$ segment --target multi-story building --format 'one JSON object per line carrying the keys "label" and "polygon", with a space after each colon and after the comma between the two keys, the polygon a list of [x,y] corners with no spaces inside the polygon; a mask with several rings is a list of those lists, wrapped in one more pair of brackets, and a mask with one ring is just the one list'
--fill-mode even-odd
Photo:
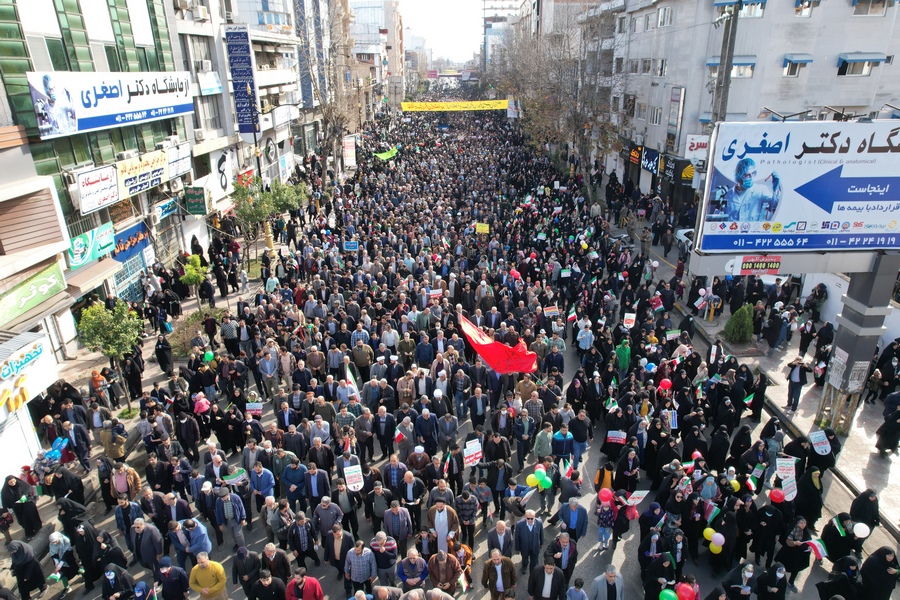
{"label": "multi-story building", "polygon": [[[900,47],[897,32],[897,8],[883,0],[861,0],[830,2],[799,0],[792,2],[745,2],[739,13],[725,120],[842,119],[857,116],[892,118],[900,91],[900,73],[892,62]],[[654,188],[677,199],[692,197],[691,181],[698,187],[703,162],[692,179],[693,167],[683,158],[692,154],[688,137],[711,132],[717,71],[722,53],[723,24],[735,4],[734,0],[612,0],[585,13],[582,26],[612,16],[616,25],[597,34],[597,41],[612,49],[608,69],[624,87],[611,95],[612,118],[622,130],[621,152],[605,156],[606,167],[632,179],[644,192]]]}
{"label": "multi-story building", "polygon": [[352,26],[352,34],[356,44],[355,52],[362,62],[367,62],[369,57],[380,62],[380,73],[376,72],[376,76],[380,76],[381,92],[391,106],[398,108],[403,100],[405,91],[405,64],[404,37],[402,17],[399,11],[399,0],[351,0],[350,6],[354,16],[354,22]]}

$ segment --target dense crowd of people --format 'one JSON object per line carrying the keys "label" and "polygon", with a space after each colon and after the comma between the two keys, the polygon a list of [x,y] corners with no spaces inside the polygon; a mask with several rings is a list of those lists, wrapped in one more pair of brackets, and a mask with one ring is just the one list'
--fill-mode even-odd
{"label": "dense crowd of people", "polygon": [[[263,257],[261,280],[252,293],[241,278],[239,245],[233,239],[217,237],[204,257],[222,294],[246,288],[234,311],[204,318],[187,364],[176,366],[163,327],[153,350],[167,380],[144,387],[142,348],[136,345],[120,375],[110,368],[94,374],[84,394],[62,383],[50,395],[38,428],[48,446],[67,439],[58,459],[5,481],[1,504],[14,514],[27,539],[8,544],[22,600],[47,585],[28,542],[41,528],[34,484],[55,500],[62,528],[50,541],[55,573],[65,590],[80,575],[87,593],[101,582],[103,600],[143,598],[154,581],[163,600],[184,599],[191,589],[205,599],[227,599],[229,585],[253,599],[323,600],[322,587],[305,569],[327,563],[350,595],[397,600],[447,599],[473,586],[497,600],[525,587],[531,599],[623,599],[626,582],[609,559],[585,558],[595,530],[601,553],[630,538],[628,555],[639,560],[645,599],[743,598],[780,599],[798,591],[797,576],[819,557],[832,563],[831,575],[816,590],[821,598],[888,599],[898,579],[896,552],[885,546],[862,561],[863,541],[879,523],[877,494],[869,489],[835,519],[822,524],[823,477],[834,465],[841,444],[829,429],[825,453],[814,451],[806,437],[786,442],[783,424],[771,417],[754,440],[749,421],[760,421],[766,381],[716,344],[706,354],[693,350],[693,316],[673,321],[684,265],[671,281],[657,280],[649,252],[654,230],[615,237],[609,218],[636,222],[639,204],[651,223],[672,210],[659,200],[634,199],[610,176],[612,213],[586,201],[580,176],[563,175],[502,116],[478,113],[464,116],[420,115],[381,120],[364,133],[355,175],[341,183],[319,162],[301,173],[313,195],[310,206],[274,223],[283,250]],[[486,364],[460,329],[462,316],[511,352],[522,340],[536,358],[532,373],[505,373]],[[138,427],[148,464],[140,473],[126,462],[127,431],[109,412],[128,397],[141,400]],[[177,277],[156,272],[147,281],[150,323],[165,324],[182,296]],[[84,486],[74,467],[97,474],[100,499],[116,519],[113,533],[93,524],[85,507]],[[694,574],[703,561],[722,584],[702,597]],[[572,576],[577,562],[594,559],[601,574],[588,583]],[[265,529],[268,544],[254,549],[244,536],[256,526]],[[714,280],[709,293],[734,300],[744,282],[719,290]],[[794,477],[787,482],[775,459],[791,457]],[[757,299],[781,317],[776,292]],[[231,576],[210,553],[231,554]],[[693,303],[707,283],[695,280],[687,297]],[[137,584],[129,569],[139,564],[149,576]],[[473,553],[479,539],[487,540],[487,556]],[[393,147],[399,150],[389,161],[374,156]],[[91,462],[91,445],[104,447]]]}

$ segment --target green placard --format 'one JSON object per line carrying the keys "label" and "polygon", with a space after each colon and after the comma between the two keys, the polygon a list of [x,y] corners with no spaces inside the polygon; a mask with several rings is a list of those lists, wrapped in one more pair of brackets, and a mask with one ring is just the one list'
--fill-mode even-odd
{"label": "green placard", "polygon": [[206,190],[202,187],[185,187],[185,203],[188,214],[204,216],[209,213]]}
{"label": "green placard", "polygon": [[107,222],[99,227],[77,236],[71,238],[68,258],[70,270],[75,270],[91,262],[108,254],[115,247],[115,234],[112,222]]}
{"label": "green placard", "polygon": [[62,269],[57,261],[36,274],[13,288],[0,297],[0,326],[4,325],[62,291],[66,290],[66,284]]}

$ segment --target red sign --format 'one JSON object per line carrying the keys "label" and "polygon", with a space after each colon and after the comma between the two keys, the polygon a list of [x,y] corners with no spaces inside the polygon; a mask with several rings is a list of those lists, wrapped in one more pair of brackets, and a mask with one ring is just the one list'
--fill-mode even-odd
{"label": "red sign", "polygon": [[248,186],[252,183],[254,176],[253,168],[246,171],[238,174],[237,181],[238,185],[244,186]]}
{"label": "red sign", "polygon": [[739,275],[777,275],[780,269],[782,256],[742,256],[737,258],[740,266]]}

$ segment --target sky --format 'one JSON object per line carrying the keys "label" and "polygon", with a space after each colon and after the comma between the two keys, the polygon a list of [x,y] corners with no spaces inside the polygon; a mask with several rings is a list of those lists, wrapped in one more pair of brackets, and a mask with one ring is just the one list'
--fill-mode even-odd
{"label": "sky", "polygon": [[400,11],[403,18],[404,28],[411,27],[413,35],[425,37],[427,47],[433,49],[433,59],[443,57],[458,62],[463,62],[472,58],[473,54],[478,51],[483,40],[482,17],[482,0],[400,0]]}

